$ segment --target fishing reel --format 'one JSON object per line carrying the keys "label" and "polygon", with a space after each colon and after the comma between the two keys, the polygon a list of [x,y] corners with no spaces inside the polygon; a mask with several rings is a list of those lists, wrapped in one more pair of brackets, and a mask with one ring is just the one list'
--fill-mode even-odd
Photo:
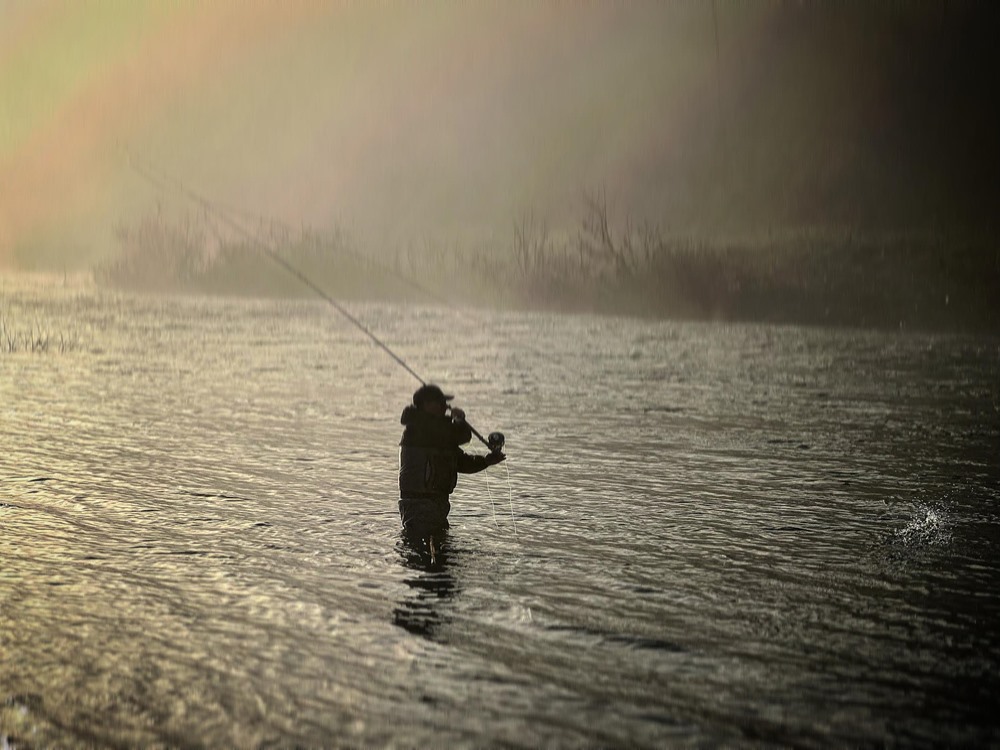
{"label": "fishing reel", "polygon": [[487,438],[487,444],[491,451],[492,452],[496,452],[502,450],[505,444],[505,438],[502,432],[495,431],[490,433]]}

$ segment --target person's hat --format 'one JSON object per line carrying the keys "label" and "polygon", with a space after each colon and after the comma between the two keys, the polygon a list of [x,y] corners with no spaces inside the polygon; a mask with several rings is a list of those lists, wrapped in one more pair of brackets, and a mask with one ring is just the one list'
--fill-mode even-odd
{"label": "person's hat", "polygon": [[431,402],[438,402],[445,403],[455,397],[453,395],[445,394],[439,386],[431,384],[426,384],[417,389],[413,396],[413,403],[417,408],[422,407],[424,403]]}

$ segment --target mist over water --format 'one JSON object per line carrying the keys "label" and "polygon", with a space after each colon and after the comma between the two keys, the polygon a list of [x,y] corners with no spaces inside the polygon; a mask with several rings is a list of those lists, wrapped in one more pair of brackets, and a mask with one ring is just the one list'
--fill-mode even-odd
{"label": "mist over water", "polygon": [[0,610],[0,734],[13,746],[511,745],[516,746],[769,744],[778,745],[988,745],[998,740],[992,703],[1000,659],[996,592],[1000,351],[994,338],[751,325],[651,322],[609,317],[477,312],[356,302],[352,310],[423,374],[455,392],[476,428],[507,433],[514,535],[503,467],[460,480],[444,566],[434,572],[420,567],[399,541],[395,479],[399,413],[416,383],[322,302],[160,297],[4,281],[4,317],[70,333],[74,346],[40,353],[21,350],[1,354]]}
{"label": "mist over water", "polygon": [[[325,231],[345,227],[380,255],[423,243],[449,247],[511,242],[512,224],[532,213],[559,239],[576,237],[584,192],[606,190],[616,231],[647,222],[671,235],[712,242],[720,238],[758,238],[802,228],[845,233],[916,232],[963,242],[995,234],[994,208],[1000,195],[995,107],[995,6],[965,0],[953,3],[860,4],[624,3],[444,4],[432,9],[396,2],[276,5],[139,3],[68,7],[58,2],[6,3],[0,11],[0,187],[0,267],[79,271],[116,256],[115,227],[171,208],[164,196],[134,174],[132,158],[148,160],[204,193],[252,214]],[[966,252],[953,244],[939,249],[939,259]]]}

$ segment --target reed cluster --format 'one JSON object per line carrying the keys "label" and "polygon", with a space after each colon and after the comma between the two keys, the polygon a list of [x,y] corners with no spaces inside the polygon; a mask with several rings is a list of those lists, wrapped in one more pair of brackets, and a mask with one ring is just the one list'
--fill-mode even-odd
{"label": "reed cluster", "polygon": [[0,353],[7,354],[22,352],[37,354],[53,352],[63,353],[75,348],[78,342],[76,337],[62,333],[54,333],[40,324],[33,324],[25,328],[18,328],[10,323],[6,315],[0,313]]}

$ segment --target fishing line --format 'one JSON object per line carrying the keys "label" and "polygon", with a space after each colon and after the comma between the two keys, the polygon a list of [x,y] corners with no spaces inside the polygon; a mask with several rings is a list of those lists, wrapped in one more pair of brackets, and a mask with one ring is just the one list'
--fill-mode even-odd
{"label": "fishing line", "polygon": [[492,495],[489,478],[488,471],[484,473],[486,481],[487,490],[488,494],[491,504],[492,511],[492,515],[496,529],[497,528],[498,532],[500,529],[497,519],[495,502]]}
{"label": "fishing line", "polygon": [[507,478],[510,510],[514,533],[516,539],[518,536],[512,498],[512,489],[510,477],[510,470],[508,462],[507,464],[508,459],[504,462]]}
{"label": "fishing line", "polygon": [[[510,511],[514,534],[515,538],[518,538],[516,523],[513,506],[512,495],[512,487],[510,477],[509,458],[504,461],[506,472],[508,488]],[[484,473],[488,495],[490,499],[494,524],[499,532],[500,529],[497,518],[496,509],[496,505],[493,497],[488,473]]]}

